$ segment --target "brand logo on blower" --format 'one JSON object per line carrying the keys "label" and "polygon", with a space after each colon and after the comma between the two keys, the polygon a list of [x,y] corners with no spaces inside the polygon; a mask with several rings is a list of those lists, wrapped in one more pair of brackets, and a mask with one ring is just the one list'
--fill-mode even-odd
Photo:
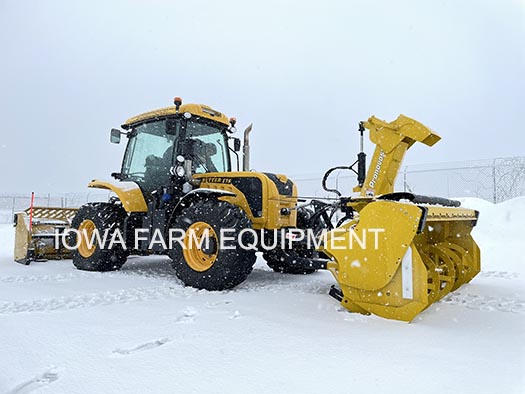
{"label": "brand logo on blower", "polygon": [[[378,178],[381,171],[381,167],[383,163],[385,157],[385,153],[381,150],[379,154],[379,155],[376,166],[374,170],[372,178],[370,182],[369,183],[370,188],[373,189],[370,191],[374,192],[376,182]],[[367,190],[367,194],[368,192],[370,190]]]}

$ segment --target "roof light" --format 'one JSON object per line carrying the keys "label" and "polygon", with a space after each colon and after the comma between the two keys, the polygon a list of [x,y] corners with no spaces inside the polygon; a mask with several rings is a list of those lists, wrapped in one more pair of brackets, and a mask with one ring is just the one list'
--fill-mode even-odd
{"label": "roof light", "polygon": [[182,104],[182,99],[179,97],[175,97],[174,100],[174,104],[176,108],[177,113],[178,112],[180,107]]}
{"label": "roof light", "polygon": [[236,119],[235,117],[231,117],[229,120],[230,125],[227,130],[227,131],[231,133],[235,133],[236,131],[236,126],[235,128],[236,123]]}

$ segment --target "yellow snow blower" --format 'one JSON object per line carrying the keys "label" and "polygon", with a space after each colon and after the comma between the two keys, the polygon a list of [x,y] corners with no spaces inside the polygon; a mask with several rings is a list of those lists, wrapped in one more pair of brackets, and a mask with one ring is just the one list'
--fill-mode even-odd
{"label": "yellow snow blower", "polygon": [[[328,262],[328,268],[334,275],[341,289],[332,288],[331,293],[350,311],[368,314],[372,313],[387,318],[409,321],[433,303],[472,279],[480,270],[480,251],[470,233],[478,218],[478,211],[458,207],[459,201],[440,198],[393,192],[394,182],[404,154],[416,142],[421,142],[431,147],[441,138],[420,123],[401,115],[395,121],[388,123],[372,117],[360,126],[370,130],[371,141],[377,145],[366,178],[362,172],[359,186],[355,189],[361,196],[347,200],[346,206],[353,215],[352,219],[329,233],[322,250],[333,259]],[[348,245],[355,245],[351,238],[362,237],[373,230],[374,244],[360,245],[349,250]]]}
{"label": "yellow snow blower", "polygon": [[[366,172],[366,156],[362,148],[354,165],[331,168],[326,172],[322,183],[326,191],[336,193],[336,198],[315,199],[299,198],[295,183],[285,175],[251,171],[249,163],[249,137],[251,125],[245,130],[241,165],[240,160],[241,140],[232,136],[237,121],[206,105],[186,104],[176,97],[173,106],[141,114],[126,121],[120,129],[111,129],[110,142],[119,143],[123,134],[128,139],[121,170],[112,174],[114,180],[93,180],[88,187],[110,189],[115,194],[108,202],[90,203],[75,210],[35,208],[16,216],[16,261],[28,264],[31,260],[65,256],[63,250],[50,247],[50,241],[66,231],[72,248],[71,257],[78,270],[107,271],[120,269],[130,254],[164,254],[170,256],[175,273],[185,285],[208,290],[230,289],[243,282],[252,270],[257,251],[261,251],[269,267],[280,273],[309,274],[321,269],[330,269],[339,285],[329,292],[351,311],[409,321],[430,305],[475,276],[479,272],[480,252],[470,233],[477,220],[478,212],[459,207],[459,201],[394,192],[394,182],[404,154],[417,141],[431,147],[441,138],[420,123],[402,115],[390,124],[373,117],[360,124],[361,146],[365,129],[369,129],[371,140],[376,146],[370,169]],[[337,169],[351,169],[357,174],[356,196],[342,196],[339,191],[326,187],[326,180]],[[92,242],[97,232],[119,242],[104,244]],[[173,231],[182,235],[181,242],[171,242]]]}

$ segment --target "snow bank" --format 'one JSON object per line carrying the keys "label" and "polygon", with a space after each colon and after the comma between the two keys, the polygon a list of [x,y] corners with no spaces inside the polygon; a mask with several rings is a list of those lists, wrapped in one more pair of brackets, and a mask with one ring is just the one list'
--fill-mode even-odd
{"label": "snow bank", "polygon": [[0,262],[9,262],[13,260],[14,248],[14,228],[12,224],[0,224]]}
{"label": "snow bank", "polygon": [[480,211],[480,215],[478,224],[474,229],[472,233],[481,250],[481,264],[483,270],[493,270],[518,272],[522,273],[525,272],[525,257],[524,259],[525,235],[524,231],[525,223],[525,197],[521,197],[495,204],[476,198],[458,198],[464,207],[475,209]]}

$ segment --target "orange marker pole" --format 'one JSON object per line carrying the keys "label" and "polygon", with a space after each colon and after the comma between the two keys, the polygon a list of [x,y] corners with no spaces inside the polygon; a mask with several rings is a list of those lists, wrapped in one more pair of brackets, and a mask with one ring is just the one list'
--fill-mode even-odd
{"label": "orange marker pole", "polygon": [[33,210],[35,193],[33,192],[32,191],[31,198],[30,208],[29,223],[29,231],[31,234],[32,229],[33,217]]}

